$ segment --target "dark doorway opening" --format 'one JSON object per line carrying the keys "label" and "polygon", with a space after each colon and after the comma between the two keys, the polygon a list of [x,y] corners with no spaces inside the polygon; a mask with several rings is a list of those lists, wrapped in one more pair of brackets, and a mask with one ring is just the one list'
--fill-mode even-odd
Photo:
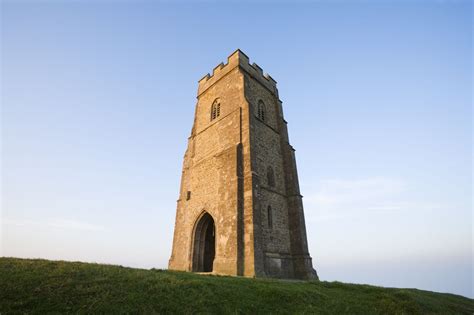
{"label": "dark doorway opening", "polygon": [[213,264],[215,256],[215,230],[214,221],[211,215],[206,212],[200,218],[196,224],[194,234],[193,259],[193,266],[192,270],[196,272],[213,272]]}

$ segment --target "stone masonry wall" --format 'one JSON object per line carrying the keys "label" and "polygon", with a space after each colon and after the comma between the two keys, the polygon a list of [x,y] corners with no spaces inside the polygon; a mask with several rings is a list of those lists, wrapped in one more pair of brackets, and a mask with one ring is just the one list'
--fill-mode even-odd
{"label": "stone masonry wall", "polygon": [[[290,241],[286,193],[283,162],[280,144],[280,136],[278,128],[278,120],[282,119],[278,114],[277,105],[277,97],[273,92],[263,85],[250,74],[245,74],[245,95],[251,107],[251,144],[253,167],[254,172],[258,175],[260,185],[256,187],[258,204],[254,208],[256,215],[262,216],[260,228],[264,245],[262,249],[266,276],[291,277],[293,272],[290,257]],[[267,181],[267,170],[269,166],[273,169],[275,181],[273,188]],[[263,102],[265,109],[265,117],[263,121],[258,118],[258,102]],[[269,226],[268,207],[271,206],[272,226]]]}
{"label": "stone masonry wall", "polygon": [[[245,190],[251,190],[251,185],[245,182],[245,177],[251,182],[248,133],[248,114],[242,110],[247,105],[243,93],[243,77],[234,60],[219,77],[219,83],[207,86],[199,91],[194,123],[183,164],[180,197],[178,201],[172,257],[169,264],[171,269],[192,271],[192,257],[191,257],[194,226],[204,210],[214,218],[216,237],[216,249],[213,270],[216,273],[254,276],[253,241],[253,230],[247,227],[253,225],[253,216],[251,212],[244,212],[244,203],[251,206],[251,194],[245,194]],[[216,98],[220,103],[220,116],[211,121],[211,107]],[[191,198],[186,200],[189,193]]]}

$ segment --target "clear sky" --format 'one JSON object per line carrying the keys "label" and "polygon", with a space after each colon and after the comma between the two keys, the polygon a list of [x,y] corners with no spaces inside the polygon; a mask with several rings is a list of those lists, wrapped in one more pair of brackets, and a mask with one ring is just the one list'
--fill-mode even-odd
{"label": "clear sky", "polygon": [[301,190],[304,202],[310,253],[321,279],[450,292],[472,297],[472,127],[472,5],[470,1],[447,1],[265,2],[209,2],[189,3],[118,1],[6,1],[1,3],[2,203],[1,219],[1,256],[32,257],[109,263],[148,268],[166,268],[170,254],[183,155],[192,126],[198,80],[239,47],[277,81],[289,128],[290,140],[296,150]]}

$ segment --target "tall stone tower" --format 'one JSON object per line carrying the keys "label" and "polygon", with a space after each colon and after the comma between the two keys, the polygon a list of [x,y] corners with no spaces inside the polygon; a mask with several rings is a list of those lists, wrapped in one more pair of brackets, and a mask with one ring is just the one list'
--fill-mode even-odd
{"label": "tall stone tower", "polygon": [[193,127],[184,158],[180,191],[177,207],[172,254],[169,263],[169,269],[255,277],[271,277],[308,279],[317,278],[308,249],[302,199],[300,195],[294,150],[289,143],[286,121],[283,117],[282,104],[279,99],[275,81],[256,64],[250,64],[247,56],[242,51],[238,50],[229,56],[227,64],[220,64],[214,68],[212,76],[208,74],[199,81],[198,94]]}

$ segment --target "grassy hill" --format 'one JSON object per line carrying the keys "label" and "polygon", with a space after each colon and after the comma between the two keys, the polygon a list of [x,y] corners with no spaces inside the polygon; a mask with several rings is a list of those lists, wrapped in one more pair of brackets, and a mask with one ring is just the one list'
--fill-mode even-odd
{"label": "grassy hill", "polygon": [[0,258],[0,314],[23,313],[115,313],[211,314],[421,314],[474,314],[474,300],[459,296],[412,289],[399,289],[331,282],[319,282],[315,281],[303,282],[199,275],[190,273],[127,268],[118,266],[72,262]]}

